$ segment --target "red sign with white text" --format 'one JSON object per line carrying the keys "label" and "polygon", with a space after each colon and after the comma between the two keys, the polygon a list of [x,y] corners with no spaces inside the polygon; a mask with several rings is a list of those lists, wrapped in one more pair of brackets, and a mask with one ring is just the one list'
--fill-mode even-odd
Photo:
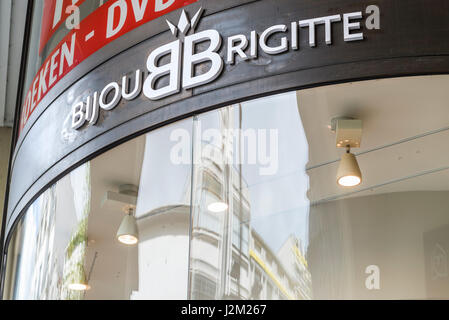
{"label": "red sign with white text", "polygon": [[43,14],[42,19],[40,40],[39,49],[39,54],[41,54],[43,49],[54,33],[67,18],[72,12],[71,7],[80,5],[86,0],[44,0]]}
{"label": "red sign with white text", "polygon": [[48,56],[37,73],[27,93],[22,109],[19,132],[23,129],[30,116],[42,99],[55,84],[80,63],[94,53],[109,43],[141,25],[172,11],[193,3],[198,0],[118,0],[107,2],[81,21],[80,26],[70,31]]}

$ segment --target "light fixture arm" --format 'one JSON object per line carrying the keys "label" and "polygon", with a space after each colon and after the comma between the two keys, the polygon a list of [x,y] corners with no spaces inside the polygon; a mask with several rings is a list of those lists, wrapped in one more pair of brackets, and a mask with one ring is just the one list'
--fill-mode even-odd
{"label": "light fixture arm", "polygon": [[90,281],[91,275],[96,261],[98,253],[98,251],[95,251],[94,257],[92,262],[91,265],[88,276],[87,281],[88,284]]}
{"label": "light fixture arm", "polygon": [[358,119],[355,119],[347,117],[340,117],[331,119],[331,124],[329,127],[336,135],[336,146],[339,148],[344,148],[348,146],[355,148],[359,148],[361,144],[362,130],[362,121]]}

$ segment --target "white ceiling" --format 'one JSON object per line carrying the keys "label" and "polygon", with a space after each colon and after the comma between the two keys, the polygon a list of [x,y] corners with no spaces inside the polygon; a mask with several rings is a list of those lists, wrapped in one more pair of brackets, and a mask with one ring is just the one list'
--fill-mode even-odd
{"label": "white ceiling", "polygon": [[[385,79],[341,84],[298,91],[298,106],[309,145],[309,161],[307,166],[310,179],[309,199],[313,202],[334,199],[345,195],[358,196],[377,193],[419,190],[449,190],[449,89],[449,75]],[[363,130],[361,148],[351,150],[356,154],[363,176],[363,183],[355,188],[344,188],[337,186],[335,179],[339,159],[344,150],[336,148],[335,135],[328,127],[332,118],[341,116],[351,117],[363,120]],[[429,174],[438,169],[439,173]]]}

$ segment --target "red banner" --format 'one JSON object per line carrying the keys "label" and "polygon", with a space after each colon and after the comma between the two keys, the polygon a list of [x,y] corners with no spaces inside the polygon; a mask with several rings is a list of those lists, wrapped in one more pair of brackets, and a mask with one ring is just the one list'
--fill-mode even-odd
{"label": "red banner", "polygon": [[26,96],[22,109],[19,132],[23,129],[30,116],[42,99],[55,84],[86,58],[109,43],[141,25],[172,11],[193,3],[198,0],[117,0],[108,2],[81,21],[79,29],[74,29],[57,45],[44,62],[36,75]]}
{"label": "red banner", "polygon": [[79,6],[86,0],[44,0],[43,16],[42,17],[41,31],[39,49],[39,54],[41,54],[43,49],[54,33],[66,19],[71,13],[70,7],[73,5]]}

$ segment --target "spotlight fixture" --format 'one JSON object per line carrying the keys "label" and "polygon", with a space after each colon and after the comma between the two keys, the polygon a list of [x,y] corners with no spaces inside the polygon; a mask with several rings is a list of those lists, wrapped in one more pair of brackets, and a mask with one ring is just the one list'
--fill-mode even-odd
{"label": "spotlight fixture", "polygon": [[88,284],[84,283],[73,283],[69,284],[69,290],[80,291],[86,291],[90,289],[90,286]]}
{"label": "spotlight fixture", "polygon": [[75,291],[86,291],[90,289],[90,287],[87,280],[84,269],[83,267],[80,267],[80,271],[78,275],[78,279],[76,279],[71,283],[68,286],[69,289]]}
{"label": "spotlight fixture", "polygon": [[337,184],[344,187],[353,187],[362,183],[362,175],[355,155],[350,152],[350,147],[360,147],[362,132],[362,122],[363,121],[349,118],[333,118],[331,124],[331,130],[336,133],[336,146],[339,148],[346,148],[346,152],[342,155],[337,173]]}
{"label": "spotlight fixture", "polygon": [[139,239],[137,226],[136,219],[134,216],[134,208],[129,206],[127,214],[123,219],[117,232],[117,239],[122,243],[128,245],[133,245],[137,244]]}
{"label": "spotlight fixture", "polygon": [[347,151],[342,155],[337,173],[337,182],[340,186],[347,187],[353,187],[358,185],[362,182],[362,177],[360,169],[354,154],[350,153],[350,147],[347,147]]}
{"label": "spotlight fixture", "polygon": [[223,212],[228,209],[228,204],[224,202],[220,201],[216,201],[218,202],[213,202],[208,205],[207,209],[212,212],[217,213]]}

